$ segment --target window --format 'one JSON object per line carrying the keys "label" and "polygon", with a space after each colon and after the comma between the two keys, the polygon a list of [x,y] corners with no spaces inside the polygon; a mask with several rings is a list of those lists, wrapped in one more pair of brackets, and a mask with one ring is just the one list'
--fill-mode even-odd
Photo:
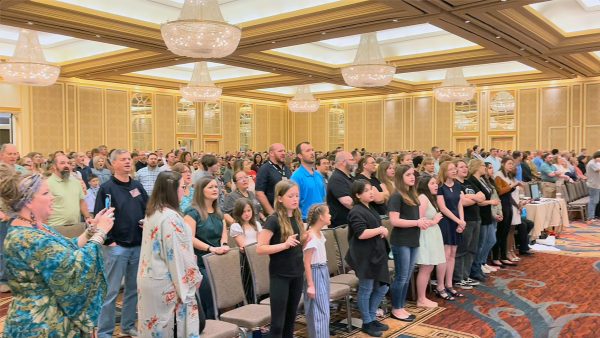
{"label": "window", "polygon": [[134,93],[131,100],[132,135],[133,149],[142,150],[149,150],[153,149],[152,134],[152,94]]}
{"label": "window", "polygon": [[196,116],[197,112],[195,104],[183,98],[180,98],[177,105],[176,122],[176,134],[196,134]]}
{"label": "window", "polygon": [[512,131],[515,130],[516,120],[515,108],[516,104],[515,99],[515,91],[503,91],[499,92],[491,92],[490,94],[489,125],[489,131],[503,131],[508,130]]}
{"label": "window", "polygon": [[251,149],[252,141],[253,117],[254,117],[252,105],[248,104],[242,104],[240,107],[240,150],[244,151],[250,149]]}
{"label": "window", "polygon": [[345,111],[341,104],[332,104],[330,108],[328,116],[329,116],[329,149],[332,150],[338,147],[344,147],[345,133]]}
{"label": "window", "polygon": [[454,131],[461,132],[471,132],[479,130],[479,118],[478,107],[477,102],[475,97],[474,99],[464,102],[459,103],[455,103],[454,108]]}
{"label": "window", "polygon": [[205,103],[203,111],[203,134],[208,135],[221,135],[221,110],[220,103]]}

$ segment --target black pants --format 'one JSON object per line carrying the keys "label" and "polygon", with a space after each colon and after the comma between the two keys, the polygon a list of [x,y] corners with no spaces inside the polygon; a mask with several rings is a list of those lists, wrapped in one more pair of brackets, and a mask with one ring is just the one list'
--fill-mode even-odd
{"label": "black pants", "polygon": [[283,277],[270,275],[270,298],[271,320],[270,338],[293,338],[294,326],[298,305],[301,297],[303,285],[303,276],[295,277]]}
{"label": "black pants", "polygon": [[507,260],[507,241],[511,223],[512,219],[512,212],[510,206],[506,211],[503,207],[503,220],[498,223],[496,233],[496,243],[492,249],[492,260]]}
{"label": "black pants", "polygon": [[529,251],[529,234],[535,223],[525,218],[521,218],[522,223],[516,226],[517,232],[518,232],[516,236],[515,241],[517,243],[520,254],[521,253]]}

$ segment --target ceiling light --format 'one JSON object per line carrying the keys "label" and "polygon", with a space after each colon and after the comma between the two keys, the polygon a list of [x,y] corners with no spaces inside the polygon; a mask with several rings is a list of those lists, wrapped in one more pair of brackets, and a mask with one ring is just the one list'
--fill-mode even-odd
{"label": "ceiling light", "polygon": [[290,111],[298,113],[311,113],[316,112],[319,108],[320,104],[319,100],[314,98],[314,97],[310,91],[309,85],[300,85],[302,86],[297,86],[297,90],[295,95],[292,99],[288,100],[288,107]]}
{"label": "ceiling light", "polygon": [[95,37],[99,38],[102,36],[97,34],[96,33]]}
{"label": "ceiling light", "polygon": [[496,36],[496,39],[500,39],[502,37],[500,36]]}
{"label": "ceiling light", "polygon": [[513,112],[515,108],[515,99],[513,95],[506,91],[501,91],[495,95],[490,104],[490,109],[495,112],[499,112],[504,113],[509,112]]}
{"label": "ceiling light", "polygon": [[545,63],[548,63],[550,61],[548,60],[544,60]]}
{"label": "ceiling light", "polygon": [[325,32],[321,32],[322,35],[325,35],[327,33]]}
{"label": "ceiling light", "polygon": [[378,87],[385,86],[391,82],[395,73],[396,68],[387,64],[382,55],[378,44],[376,32],[361,34],[360,43],[354,61],[352,65],[341,69],[342,76],[347,85],[354,87]]}
{"label": "ceiling light", "polygon": [[471,100],[475,93],[476,88],[468,83],[464,77],[462,68],[460,67],[448,69],[446,72],[446,77],[440,86],[433,89],[436,99],[442,102],[465,102]]}
{"label": "ceiling light", "polygon": [[277,42],[275,41],[270,42],[273,44],[274,44]]}
{"label": "ceiling light", "polygon": [[394,22],[398,22],[400,20],[396,19],[391,20]]}
{"label": "ceiling light", "polygon": [[48,86],[55,83],[60,73],[60,67],[47,62],[44,56],[38,37],[37,32],[25,29],[21,29],[17,44],[13,56],[6,61],[0,63],[0,74],[6,82],[10,83],[37,86]]}
{"label": "ceiling light", "polygon": [[27,24],[30,25],[34,25],[34,23],[30,21],[28,21]]}
{"label": "ceiling light", "polygon": [[465,20],[465,24],[466,22],[467,24],[471,22],[470,20]]}
{"label": "ceiling light", "polygon": [[180,90],[182,97],[192,102],[197,102],[201,101],[212,102],[218,100],[222,93],[222,88],[216,87],[212,81],[209,74],[206,62],[198,62],[195,63],[191,79],[188,85],[181,88]]}
{"label": "ceiling light", "polygon": [[161,27],[161,34],[169,50],[178,55],[197,58],[219,58],[227,56],[233,53],[238,47],[241,36],[241,29],[238,27],[225,22],[221,13],[217,0],[185,0],[178,20],[165,23]]}
{"label": "ceiling light", "polygon": [[522,47],[521,46],[520,50],[523,51],[526,49]]}

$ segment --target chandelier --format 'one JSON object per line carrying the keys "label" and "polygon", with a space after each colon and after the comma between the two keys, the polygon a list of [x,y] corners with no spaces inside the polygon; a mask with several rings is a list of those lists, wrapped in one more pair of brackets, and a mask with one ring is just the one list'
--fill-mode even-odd
{"label": "chandelier", "polygon": [[29,30],[21,29],[13,57],[4,62],[0,62],[0,74],[6,82],[10,83],[37,86],[48,86],[55,83],[60,73],[60,67],[47,62],[45,58],[39,42],[37,32]]}
{"label": "chandelier", "polygon": [[354,87],[378,87],[385,86],[390,83],[396,70],[394,66],[387,65],[381,54],[377,39],[376,32],[361,34],[360,43],[354,61],[352,65],[341,69],[342,75],[347,85]]}
{"label": "chandelier", "polygon": [[206,62],[198,62],[195,63],[190,83],[186,86],[182,87],[180,90],[182,97],[189,101],[194,102],[204,101],[211,102],[218,100],[222,93],[222,88],[216,87],[212,81],[209,74]]}
{"label": "chandelier", "polygon": [[437,100],[443,102],[464,102],[472,99],[476,90],[475,86],[469,84],[464,77],[462,67],[448,69],[446,72],[446,77],[440,86],[433,89],[434,94]]}
{"label": "chandelier", "polygon": [[501,91],[495,95],[490,104],[490,109],[495,112],[510,112],[514,111],[515,107],[515,99],[513,95],[506,91]]}
{"label": "chandelier", "polygon": [[305,113],[309,113],[316,112],[319,108],[320,104],[319,100],[314,98],[314,97],[310,91],[309,85],[302,85],[297,87],[296,95],[292,99],[288,100],[288,107],[290,111],[294,112]]}
{"label": "chandelier", "polygon": [[165,23],[161,27],[161,33],[166,45],[170,51],[178,55],[195,58],[219,58],[227,56],[234,52],[238,46],[241,36],[241,29],[238,27],[225,22],[221,13],[217,0],[185,0],[178,20]]}

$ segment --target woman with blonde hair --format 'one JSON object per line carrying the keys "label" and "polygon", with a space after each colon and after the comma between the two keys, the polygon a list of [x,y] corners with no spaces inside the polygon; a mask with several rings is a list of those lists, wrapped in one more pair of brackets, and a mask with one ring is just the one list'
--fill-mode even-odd
{"label": "woman with blonde hair", "polygon": [[258,255],[270,255],[269,263],[270,285],[271,328],[270,335],[274,337],[294,338],[294,323],[303,288],[303,276],[304,270],[301,240],[304,234],[304,230],[299,205],[299,188],[295,182],[288,180],[281,180],[275,187],[274,213],[268,217],[258,237],[257,251]]}
{"label": "woman with blonde hair", "polygon": [[97,176],[100,180],[100,184],[102,184],[110,180],[112,174],[110,170],[106,168],[106,160],[104,156],[98,155],[93,158],[93,162],[92,173]]}
{"label": "woman with blonde hair", "polygon": [[425,175],[432,177],[435,177],[435,159],[432,157],[427,157],[425,158],[424,158],[420,165],[418,169],[419,172],[421,177]]}
{"label": "woman with blonde hair", "polygon": [[394,185],[395,169],[396,166],[394,162],[387,161],[383,161],[378,165],[375,177],[381,182],[381,186],[384,196],[386,203],[389,199],[389,198],[395,189]]}

